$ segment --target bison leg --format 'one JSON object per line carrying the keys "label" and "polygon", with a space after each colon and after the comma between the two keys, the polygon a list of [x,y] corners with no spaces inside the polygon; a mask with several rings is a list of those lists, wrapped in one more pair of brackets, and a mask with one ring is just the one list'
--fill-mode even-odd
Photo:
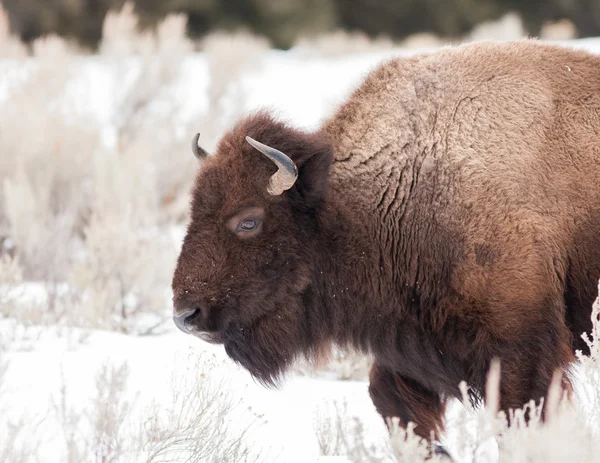
{"label": "bison leg", "polygon": [[[500,386],[500,408],[510,416],[508,412],[511,409],[517,409],[522,407],[532,400],[539,404],[540,400],[544,398],[544,409],[542,412],[542,419],[545,419],[545,410],[547,402],[547,398],[554,371],[559,370],[565,372],[558,365],[554,368],[548,365],[530,365],[529,368],[524,368],[522,360],[520,363],[516,362],[508,362],[504,363]],[[571,397],[572,386],[567,376],[563,373],[562,379],[560,384],[561,390],[561,396],[565,391],[568,397]],[[529,418],[529,412],[524,417]]]}
{"label": "bison leg", "polygon": [[443,430],[443,420],[445,409],[445,402],[438,393],[430,391],[418,383],[375,363],[371,369],[369,391],[372,400],[378,412],[386,421],[390,418],[399,418],[401,426],[405,426],[410,422],[416,423],[415,433],[428,440],[433,436],[435,440]]}
{"label": "bison leg", "polygon": [[[555,371],[566,372],[571,364],[575,359],[571,349],[571,336],[563,321],[551,322],[551,317],[547,317],[545,324],[539,323],[537,327],[530,326],[527,340],[507,344],[502,350],[504,355],[497,356],[501,359],[500,407],[504,411],[520,408],[533,399],[537,404],[543,397],[545,402]],[[561,384],[562,391],[570,392],[572,385],[564,373]]]}

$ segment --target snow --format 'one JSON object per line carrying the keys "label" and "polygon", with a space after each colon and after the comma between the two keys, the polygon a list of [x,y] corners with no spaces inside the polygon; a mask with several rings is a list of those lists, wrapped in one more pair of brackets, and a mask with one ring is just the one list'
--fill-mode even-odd
{"label": "snow", "polygon": [[[278,390],[269,390],[255,383],[246,372],[227,359],[222,347],[212,346],[180,333],[171,325],[163,335],[142,337],[95,330],[90,331],[66,328],[26,327],[14,321],[5,320],[0,323],[0,346],[10,364],[3,381],[0,402],[1,420],[24,420],[24,425],[32,439],[40,440],[45,462],[63,461],[60,430],[50,410],[51,399],[59,396],[62,385],[66,385],[68,399],[71,404],[87,404],[93,395],[95,376],[105,361],[115,366],[127,361],[130,371],[127,395],[142,404],[167,403],[172,390],[170,378],[183,378],[192,368],[197,357],[214,355],[221,365],[214,377],[223,379],[234,394],[256,413],[265,417],[254,436],[261,445],[284,462],[347,461],[344,457],[320,457],[314,429],[314,419],[319,408],[335,402],[348,404],[348,416],[360,416],[372,440],[385,440],[386,431],[369,398],[366,381],[341,381],[320,377],[307,377],[292,373]],[[266,55],[260,68],[244,74],[238,83],[238,91],[245,95],[240,113],[268,106],[299,127],[314,128],[355,88],[361,78],[383,60],[399,54],[408,55],[418,51],[397,50],[392,52],[332,58],[310,58],[274,51]],[[62,102],[72,117],[92,117],[101,124],[105,145],[115,143],[115,122],[123,87],[133,83],[140,64],[133,59],[126,65],[94,57],[78,60],[76,71]],[[206,60],[201,53],[186,57],[181,73],[169,96],[179,103],[178,121],[182,127],[207,109],[209,79]],[[17,62],[0,62],[0,105],[16,82],[25,79],[34,62],[20,68]],[[43,303],[45,294],[41,283],[31,282],[9,290],[20,294],[21,302],[28,300]],[[600,38],[572,41],[564,45],[600,52]],[[184,230],[176,230],[173,239],[180,243]]]}
{"label": "snow", "polygon": [[[255,434],[255,439],[273,455],[279,455],[281,461],[294,462],[317,461],[319,454],[313,424],[318,408],[336,402],[348,402],[348,413],[361,417],[371,429],[384,439],[386,431],[383,423],[370,402],[365,381],[340,381],[305,377],[293,375],[286,380],[280,390],[267,389],[254,382],[246,372],[228,360],[222,348],[206,344],[195,338],[183,335],[174,328],[159,336],[139,337],[95,330],[90,331],[75,329],[39,328],[31,327],[28,333],[30,340],[28,349],[10,351],[7,356],[10,363],[0,406],[10,405],[1,418],[23,419],[28,423],[36,423],[34,436],[42,441],[42,454],[47,456],[45,461],[61,461],[60,451],[61,433],[60,427],[51,416],[50,403],[58,398],[62,386],[66,386],[68,401],[78,407],[89,403],[95,390],[95,377],[105,362],[118,366],[126,362],[130,371],[126,396],[148,406],[153,402],[168,404],[172,389],[171,378],[183,382],[186,375],[197,373],[196,359],[202,356],[216,358],[218,366],[210,375],[216,385],[221,379],[231,390],[234,398],[239,398],[257,414],[265,417]],[[4,323],[0,328],[3,335],[15,326]]]}

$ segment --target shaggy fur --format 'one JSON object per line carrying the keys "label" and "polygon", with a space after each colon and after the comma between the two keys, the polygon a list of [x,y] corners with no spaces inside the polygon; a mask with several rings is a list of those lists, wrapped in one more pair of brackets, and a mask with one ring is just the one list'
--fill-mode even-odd
{"label": "shaggy fur", "polygon": [[[555,369],[567,370],[576,349],[587,349],[579,334],[591,328],[590,313],[600,273],[600,58],[584,52],[524,41],[506,44],[480,43],[387,62],[372,72],[334,116],[315,133],[300,132],[261,112],[245,119],[222,138],[215,155],[202,162],[193,193],[191,221],[173,280],[175,311],[203,308],[191,322],[203,338],[223,343],[228,354],[264,383],[273,385],[298,355],[316,356],[333,344],[357,348],[375,356],[368,389],[381,416],[416,422],[419,435],[441,432],[446,399],[459,396],[458,383],[466,379],[474,395],[482,393],[491,359],[502,360],[501,407],[508,410],[545,396]],[[243,139],[247,135],[288,154],[300,168],[297,184],[282,196],[270,196],[265,188],[276,167]],[[264,208],[263,228],[257,236],[243,241],[226,226],[227,220],[249,207]]]}

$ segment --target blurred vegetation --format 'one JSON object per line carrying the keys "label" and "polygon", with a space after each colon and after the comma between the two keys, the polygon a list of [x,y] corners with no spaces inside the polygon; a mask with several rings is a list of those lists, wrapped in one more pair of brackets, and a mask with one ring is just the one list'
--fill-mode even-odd
{"label": "blurred vegetation", "polygon": [[[445,37],[458,37],[483,21],[494,20],[511,10],[520,13],[530,35],[537,35],[543,22],[567,18],[572,21],[582,37],[600,35],[600,0],[357,0],[136,0],[135,7],[143,26],[151,27],[169,12],[182,12],[189,16],[189,33],[195,39],[215,29],[235,30],[246,29],[269,38],[277,48],[288,48],[297,39],[340,28],[350,31],[362,31],[371,36],[386,36],[396,40],[418,32],[432,32]],[[102,21],[108,9],[120,9],[125,0],[1,0],[8,11],[13,32],[26,41],[51,33],[74,39],[82,45],[92,48],[96,46],[101,36]]]}

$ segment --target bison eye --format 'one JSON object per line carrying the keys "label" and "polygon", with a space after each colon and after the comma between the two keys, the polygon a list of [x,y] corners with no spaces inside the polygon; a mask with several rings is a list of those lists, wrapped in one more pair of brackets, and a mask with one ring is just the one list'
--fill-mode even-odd
{"label": "bison eye", "polygon": [[243,231],[250,231],[254,229],[255,229],[259,222],[255,219],[250,218],[244,220],[239,224],[238,229],[238,230]]}
{"label": "bison eye", "polygon": [[227,228],[232,232],[236,234],[238,238],[244,239],[251,238],[259,234],[262,229],[263,220],[265,213],[263,208],[252,206],[243,209],[227,220]]}
{"label": "bison eye", "polygon": [[261,228],[261,219],[257,217],[246,217],[239,222],[234,232],[241,238],[249,238],[259,233]]}

